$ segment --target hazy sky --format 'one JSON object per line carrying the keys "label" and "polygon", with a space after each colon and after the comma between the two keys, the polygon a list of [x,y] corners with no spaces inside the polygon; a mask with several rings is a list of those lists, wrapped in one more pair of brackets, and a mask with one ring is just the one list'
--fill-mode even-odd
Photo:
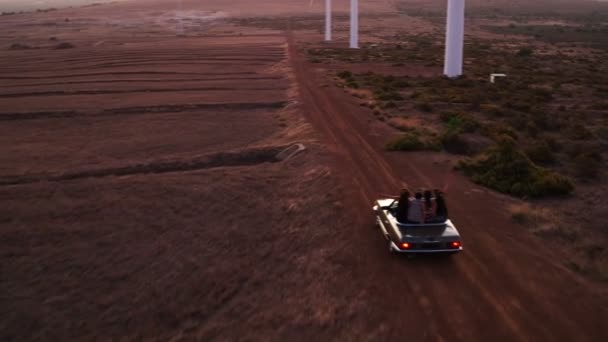
{"label": "hazy sky", "polygon": [[108,2],[113,0],[0,0],[0,11],[8,12],[13,11],[31,10],[58,7],[79,6],[93,3]]}

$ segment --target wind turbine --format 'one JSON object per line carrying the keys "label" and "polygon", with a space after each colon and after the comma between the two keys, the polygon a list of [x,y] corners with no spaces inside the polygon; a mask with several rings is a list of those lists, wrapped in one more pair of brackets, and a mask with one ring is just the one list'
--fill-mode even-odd
{"label": "wind turbine", "polygon": [[178,0],[178,10],[179,14],[178,25],[178,33],[179,35],[183,35],[184,34],[184,30],[182,8],[182,0]]}
{"label": "wind turbine", "polygon": [[450,78],[455,78],[462,75],[463,63],[464,26],[465,14],[465,0],[448,0],[446,32],[445,50],[444,75]]}
{"label": "wind turbine", "polygon": [[331,14],[332,8],[332,1],[330,0],[325,0],[325,41],[331,41],[332,39],[332,31],[331,33],[332,26],[332,22],[331,24],[332,18],[332,12]]}
{"label": "wind turbine", "polygon": [[355,48],[353,49],[359,48],[358,43],[358,0],[351,0],[350,17],[350,48]]}

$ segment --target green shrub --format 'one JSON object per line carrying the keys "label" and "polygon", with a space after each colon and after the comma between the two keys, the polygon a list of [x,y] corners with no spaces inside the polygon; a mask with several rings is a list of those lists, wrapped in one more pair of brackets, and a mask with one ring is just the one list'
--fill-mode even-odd
{"label": "green shrub", "polygon": [[483,104],[480,106],[480,110],[485,114],[494,117],[503,117],[507,114],[506,113],[500,106],[491,104]]}
{"label": "green shrub", "polygon": [[572,160],[578,156],[582,154],[590,154],[600,159],[601,157],[601,153],[602,149],[601,144],[594,142],[570,142],[564,146],[564,151]]}
{"label": "green shrub", "polygon": [[387,143],[386,148],[393,151],[403,151],[426,150],[439,150],[442,148],[434,135],[430,135],[424,138],[421,135],[419,131],[412,130],[393,140]]}
{"label": "green shrub", "polygon": [[561,143],[554,138],[550,136],[547,136],[543,138],[544,143],[546,143],[552,151],[558,152],[561,151],[563,147]]}
{"label": "green shrub", "polygon": [[349,71],[340,71],[342,72],[338,72],[337,75],[340,78],[345,79],[349,79],[353,77],[353,74]]}
{"label": "green shrub", "polygon": [[405,80],[398,80],[394,82],[393,85],[398,88],[405,88],[410,86],[409,82]]}
{"label": "green shrub", "polygon": [[472,153],[472,149],[468,142],[464,139],[462,137],[458,132],[450,131],[446,131],[441,137],[441,143],[444,150],[450,153],[456,154],[460,154],[467,155]]}
{"label": "green shrub", "polygon": [[546,142],[542,141],[543,142],[537,142],[531,146],[525,149],[526,155],[534,162],[540,164],[549,164],[555,162],[555,156],[550,146]]}
{"label": "green shrub", "polygon": [[352,88],[357,89],[359,88],[359,84],[354,80],[353,79],[349,79],[346,84],[346,86]]}
{"label": "green shrub", "polygon": [[509,125],[497,123],[492,123],[494,124],[489,124],[482,127],[481,133],[492,139],[497,140],[500,136],[505,135],[517,141],[518,136],[515,130],[511,127]]}
{"label": "green shrub", "polygon": [[528,120],[525,129],[526,131],[530,137],[537,137],[539,130],[536,124],[532,120]]}
{"label": "green shrub", "polygon": [[586,140],[592,138],[593,135],[591,131],[589,130],[583,125],[579,123],[575,123],[570,126],[567,131],[568,137],[575,140]]}
{"label": "green shrub", "polygon": [[536,99],[542,101],[549,101],[553,99],[553,94],[551,90],[543,88],[533,88],[533,93]]}
{"label": "green shrub", "polygon": [[536,111],[531,118],[538,129],[542,130],[551,131],[555,131],[559,130],[562,126],[562,122],[552,114],[548,114],[547,112],[543,111]]}
{"label": "green shrub", "polygon": [[373,93],[375,99],[381,101],[402,101],[404,98],[397,92],[393,90],[386,91],[382,90],[375,90]]}
{"label": "green shrub", "polygon": [[520,100],[511,100],[504,103],[504,105],[508,108],[524,112],[529,112],[532,108],[532,103],[530,102],[526,99],[522,99]]}
{"label": "green shrub", "polygon": [[532,48],[528,47],[523,47],[525,48],[521,48],[517,53],[517,56],[522,57],[529,57],[533,55],[533,51]]}
{"label": "green shrub", "polygon": [[516,112],[508,118],[507,121],[511,126],[518,130],[522,130],[526,128],[528,121],[529,121],[526,115],[519,113]]}
{"label": "green shrub", "polygon": [[57,49],[61,50],[62,49],[69,49],[76,48],[74,47],[76,46],[71,43],[67,42],[63,42],[57,45],[53,48],[57,50]]}
{"label": "green shrub", "polygon": [[383,108],[387,109],[392,108],[396,108],[397,106],[397,104],[396,103],[392,101],[389,101],[383,104]]}
{"label": "green shrub", "polygon": [[32,47],[26,44],[17,43],[13,43],[9,48],[11,50],[23,50],[32,49]]}
{"label": "green shrub", "polygon": [[517,149],[515,141],[507,136],[501,136],[497,145],[490,149],[482,157],[469,161],[461,161],[458,167],[475,182],[499,191],[521,197],[538,197],[550,195],[563,195],[571,193],[573,189],[573,184],[569,179],[556,173],[537,166],[521,151]]}
{"label": "green shrub", "polygon": [[572,162],[576,176],[582,179],[595,179],[599,174],[602,164],[601,155],[593,152],[587,152],[579,155],[573,158]]}
{"label": "green shrub", "polygon": [[432,112],[433,110],[433,108],[431,104],[425,101],[418,101],[415,106],[416,106],[416,108],[424,112]]}
{"label": "green shrub", "polygon": [[472,133],[477,131],[482,125],[471,115],[467,113],[463,112],[442,112],[440,115],[440,119],[444,122],[448,131],[453,132],[457,132]]}

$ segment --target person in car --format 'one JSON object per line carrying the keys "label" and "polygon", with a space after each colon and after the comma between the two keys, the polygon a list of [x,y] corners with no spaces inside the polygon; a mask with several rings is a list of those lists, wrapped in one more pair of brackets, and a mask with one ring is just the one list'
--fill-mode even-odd
{"label": "person in car", "polygon": [[404,188],[402,190],[398,200],[398,204],[396,212],[396,217],[398,222],[405,223],[407,223],[410,198],[410,194],[409,190]]}
{"label": "person in car", "polygon": [[421,192],[415,192],[415,198],[409,203],[408,218],[408,223],[423,224],[425,221],[424,208],[424,204],[422,199],[423,197]]}
{"label": "person in car", "polygon": [[429,190],[425,190],[423,194],[424,199],[423,204],[423,208],[425,220],[428,221],[434,219],[436,216],[436,212],[437,208],[435,199],[433,198],[432,197],[432,192]]}
{"label": "person in car", "polygon": [[438,189],[435,189],[434,192],[436,207],[436,216],[437,220],[442,221],[443,221],[447,220],[448,216],[448,212],[446,203],[442,191]]}

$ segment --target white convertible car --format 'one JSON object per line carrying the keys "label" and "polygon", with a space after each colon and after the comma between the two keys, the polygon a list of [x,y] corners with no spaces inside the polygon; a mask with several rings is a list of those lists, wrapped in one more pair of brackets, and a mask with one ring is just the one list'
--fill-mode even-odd
{"label": "white convertible car", "polygon": [[390,251],[400,253],[439,253],[452,254],[460,252],[463,250],[462,242],[459,233],[453,223],[448,219],[442,222],[419,224],[399,223],[396,218],[396,212],[398,201],[393,199],[379,199],[375,201],[373,208],[377,223],[384,237],[387,239]]}

